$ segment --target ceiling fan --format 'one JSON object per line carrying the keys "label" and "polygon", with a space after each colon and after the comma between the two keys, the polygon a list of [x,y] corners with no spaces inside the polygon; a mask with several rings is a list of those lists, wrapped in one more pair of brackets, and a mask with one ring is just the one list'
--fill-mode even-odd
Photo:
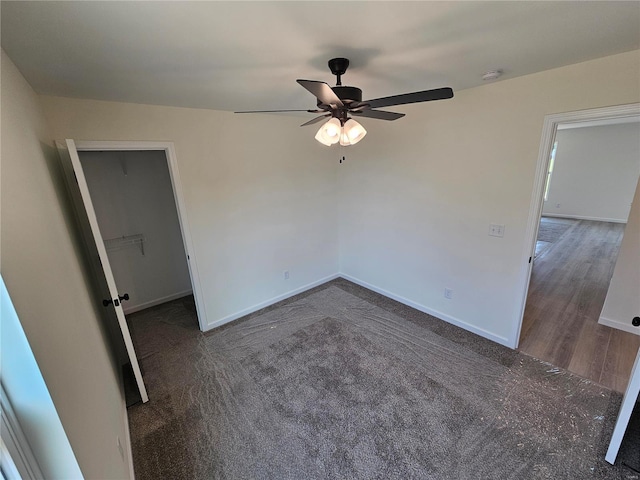
{"label": "ceiling fan", "polygon": [[334,58],[328,61],[328,65],[333,75],[337,76],[336,87],[330,87],[327,83],[319,81],[298,79],[297,82],[317,98],[317,109],[301,110],[279,110],[243,111],[234,113],[262,113],[295,112],[323,113],[300,126],[305,126],[317,123],[327,118],[331,117],[320,129],[316,135],[316,140],[328,146],[339,143],[344,146],[352,145],[358,142],[366,135],[366,131],[359,123],[352,119],[349,115],[390,121],[396,120],[406,115],[405,114],[381,110],[377,108],[453,98],[453,90],[448,87],[409,93],[362,101],[362,89],[355,87],[342,85],[341,77],[346,71],[349,65],[349,60],[345,58]]}

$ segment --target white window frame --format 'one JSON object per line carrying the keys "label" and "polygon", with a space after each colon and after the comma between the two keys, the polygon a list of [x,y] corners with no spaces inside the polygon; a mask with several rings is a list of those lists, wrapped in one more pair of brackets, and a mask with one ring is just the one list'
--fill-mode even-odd
{"label": "white window frame", "polygon": [[0,456],[1,461],[0,466],[0,471],[3,480],[38,480],[44,478],[37,461],[22,430],[5,391],[4,387],[0,382],[1,433]]}

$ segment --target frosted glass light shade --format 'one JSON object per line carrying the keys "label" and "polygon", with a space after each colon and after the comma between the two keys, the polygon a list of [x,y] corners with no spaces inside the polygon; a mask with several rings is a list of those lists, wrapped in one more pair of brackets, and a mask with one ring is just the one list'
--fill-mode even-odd
{"label": "frosted glass light shade", "polygon": [[343,132],[341,136],[340,141],[341,145],[353,145],[359,142],[367,133],[363,126],[356,121],[352,119],[348,119],[344,124],[343,128]]}
{"label": "frosted glass light shade", "polygon": [[350,142],[348,137],[344,131],[344,129],[340,135],[340,145],[343,146],[347,146],[351,145],[351,142]]}
{"label": "frosted glass light shade", "polygon": [[340,120],[336,118],[332,118],[321,126],[316,135],[315,139],[326,146],[330,146],[338,142],[340,139],[342,128]]}

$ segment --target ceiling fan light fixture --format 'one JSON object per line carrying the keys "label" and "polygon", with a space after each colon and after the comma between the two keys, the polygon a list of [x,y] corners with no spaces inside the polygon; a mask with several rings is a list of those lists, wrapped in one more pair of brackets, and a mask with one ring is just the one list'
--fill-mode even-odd
{"label": "ceiling fan light fixture", "polygon": [[344,124],[343,129],[343,133],[341,136],[341,145],[354,145],[364,138],[367,132],[362,125],[349,117]]}
{"label": "ceiling fan light fixture", "polygon": [[340,136],[340,145],[343,146],[347,146],[351,145],[351,143],[347,134],[343,131]]}
{"label": "ceiling fan light fixture", "polygon": [[346,71],[349,65],[349,60],[345,58],[335,58],[328,61],[331,72],[337,77],[335,88],[325,82],[313,80],[297,79],[297,83],[313,95],[317,99],[316,108],[305,110],[277,110],[243,111],[234,113],[266,113],[304,111],[320,115],[300,125],[306,126],[322,122],[325,118],[332,117],[322,125],[315,135],[315,139],[324,145],[329,146],[339,143],[344,146],[354,145],[364,138],[367,133],[363,126],[348,116],[350,114],[374,119],[390,121],[396,120],[405,116],[405,114],[378,109],[385,107],[449,99],[455,95],[450,86],[383,97],[362,101],[362,90],[357,87],[342,85],[341,77]]}
{"label": "ceiling fan light fixture", "polygon": [[340,140],[342,127],[340,120],[334,117],[322,125],[316,134],[315,139],[326,146],[330,146],[336,143]]}

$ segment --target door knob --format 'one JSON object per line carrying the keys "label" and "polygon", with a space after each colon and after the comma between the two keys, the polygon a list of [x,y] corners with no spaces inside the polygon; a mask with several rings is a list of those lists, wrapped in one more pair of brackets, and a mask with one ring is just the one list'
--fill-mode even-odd
{"label": "door knob", "polygon": [[[122,296],[118,295],[119,300],[115,300],[115,302],[115,306],[119,306],[121,301],[127,301],[131,298],[130,297],[128,293],[123,294]],[[114,299],[104,299],[102,302],[103,306],[107,307],[108,306],[112,303],[114,303]]]}

